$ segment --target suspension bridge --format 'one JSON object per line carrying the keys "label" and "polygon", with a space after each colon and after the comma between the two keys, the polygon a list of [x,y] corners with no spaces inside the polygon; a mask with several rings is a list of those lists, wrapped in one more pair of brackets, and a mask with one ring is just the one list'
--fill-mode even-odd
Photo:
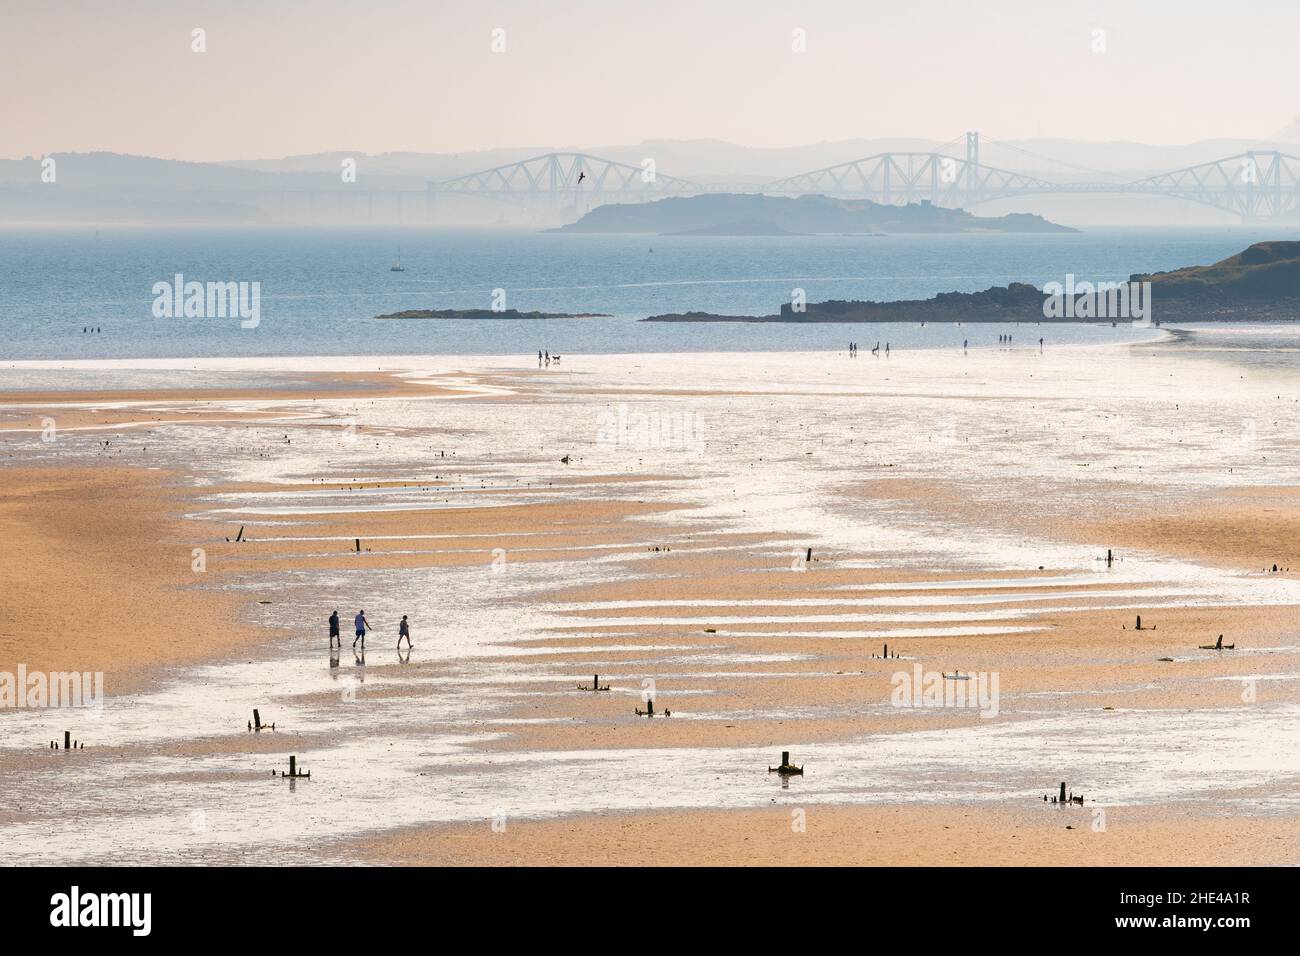
{"label": "suspension bridge", "polygon": [[551,153],[438,182],[428,183],[428,215],[433,216],[439,196],[469,196],[526,207],[559,218],[578,218],[596,206],[720,192],[741,192],[794,197],[813,194],[899,205],[924,202],[951,208],[968,208],[992,201],[1034,196],[1079,194],[1153,196],[1201,204],[1240,216],[1245,221],[1276,219],[1296,213],[1300,206],[1300,157],[1277,151],[1251,151],[1130,181],[1112,176],[1106,179],[1057,181],[981,163],[979,132],[966,133],[964,153],[934,152],[887,152],[763,183],[705,183],[662,174],[648,158],[639,166],[580,153]]}

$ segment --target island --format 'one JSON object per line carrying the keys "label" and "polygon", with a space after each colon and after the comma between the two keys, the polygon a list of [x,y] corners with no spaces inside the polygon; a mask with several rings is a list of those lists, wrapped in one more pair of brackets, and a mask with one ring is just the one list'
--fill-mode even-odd
{"label": "island", "polygon": [[814,194],[795,198],[752,194],[707,194],[689,197],[672,197],[644,203],[609,203],[593,209],[576,222],[548,231],[562,233],[599,234],[642,234],[682,236],[880,235],[890,233],[1069,233],[1078,231],[1032,214],[1017,213],[996,217],[978,217],[967,211],[936,206],[927,201],[900,206],[863,200],[843,200]]}
{"label": "island", "polygon": [[[1150,306],[1150,320],[1155,324],[1172,321],[1247,321],[1300,319],[1300,241],[1268,241],[1254,244],[1242,252],[1207,266],[1192,266],[1168,272],[1131,275],[1127,283],[1145,286],[1141,300]],[[781,304],[779,313],[757,316],[716,315],[699,311],[651,316],[641,321],[664,322],[906,323],[934,321],[978,322],[1108,322],[1116,317],[1094,309],[1086,310],[1078,306],[1087,293],[1075,293],[1069,309],[1051,309],[1052,299],[1061,299],[1025,282],[973,292],[948,292],[923,300],[872,301],[836,300],[807,304],[799,311],[790,303]]]}

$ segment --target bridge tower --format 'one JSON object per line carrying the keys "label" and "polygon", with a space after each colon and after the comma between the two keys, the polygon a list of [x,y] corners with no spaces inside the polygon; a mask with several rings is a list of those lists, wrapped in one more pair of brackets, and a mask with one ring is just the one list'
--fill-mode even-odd
{"label": "bridge tower", "polygon": [[973,202],[977,199],[979,188],[978,168],[979,164],[979,131],[967,131],[966,136],[966,189],[969,202]]}

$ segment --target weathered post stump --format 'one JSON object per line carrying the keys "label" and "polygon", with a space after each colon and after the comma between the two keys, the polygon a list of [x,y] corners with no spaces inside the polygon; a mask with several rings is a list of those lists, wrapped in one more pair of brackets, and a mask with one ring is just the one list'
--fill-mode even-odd
{"label": "weathered post stump", "polygon": [[272,771],[273,776],[278,775],[285,778],[296,779],[310,779],[311,775],[310,771],[300,772],[297,768],[295,755],[290,755],[289,760],[289,771],[286,773],[282,772]]}
{"label": "weathered post stump", "polygon": [[781,761],[780,765],[776,768],[768,767],[768,772],[771,773],[775,772],[783,776],[798,775],[803,775],[803,765],[797,766],[790,763],[790,752],[782,752]]}

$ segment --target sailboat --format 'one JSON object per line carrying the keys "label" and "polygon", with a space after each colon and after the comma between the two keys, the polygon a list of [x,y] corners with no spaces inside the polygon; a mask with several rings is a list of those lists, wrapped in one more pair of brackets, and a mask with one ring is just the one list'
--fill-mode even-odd
{"label": "sailboat", "polygon": [[390,268],[390,271],[395,272],[404,272],[405,270],[404,266],[402,266],[400,258],[400,247],[399,245],[397,258]]}

